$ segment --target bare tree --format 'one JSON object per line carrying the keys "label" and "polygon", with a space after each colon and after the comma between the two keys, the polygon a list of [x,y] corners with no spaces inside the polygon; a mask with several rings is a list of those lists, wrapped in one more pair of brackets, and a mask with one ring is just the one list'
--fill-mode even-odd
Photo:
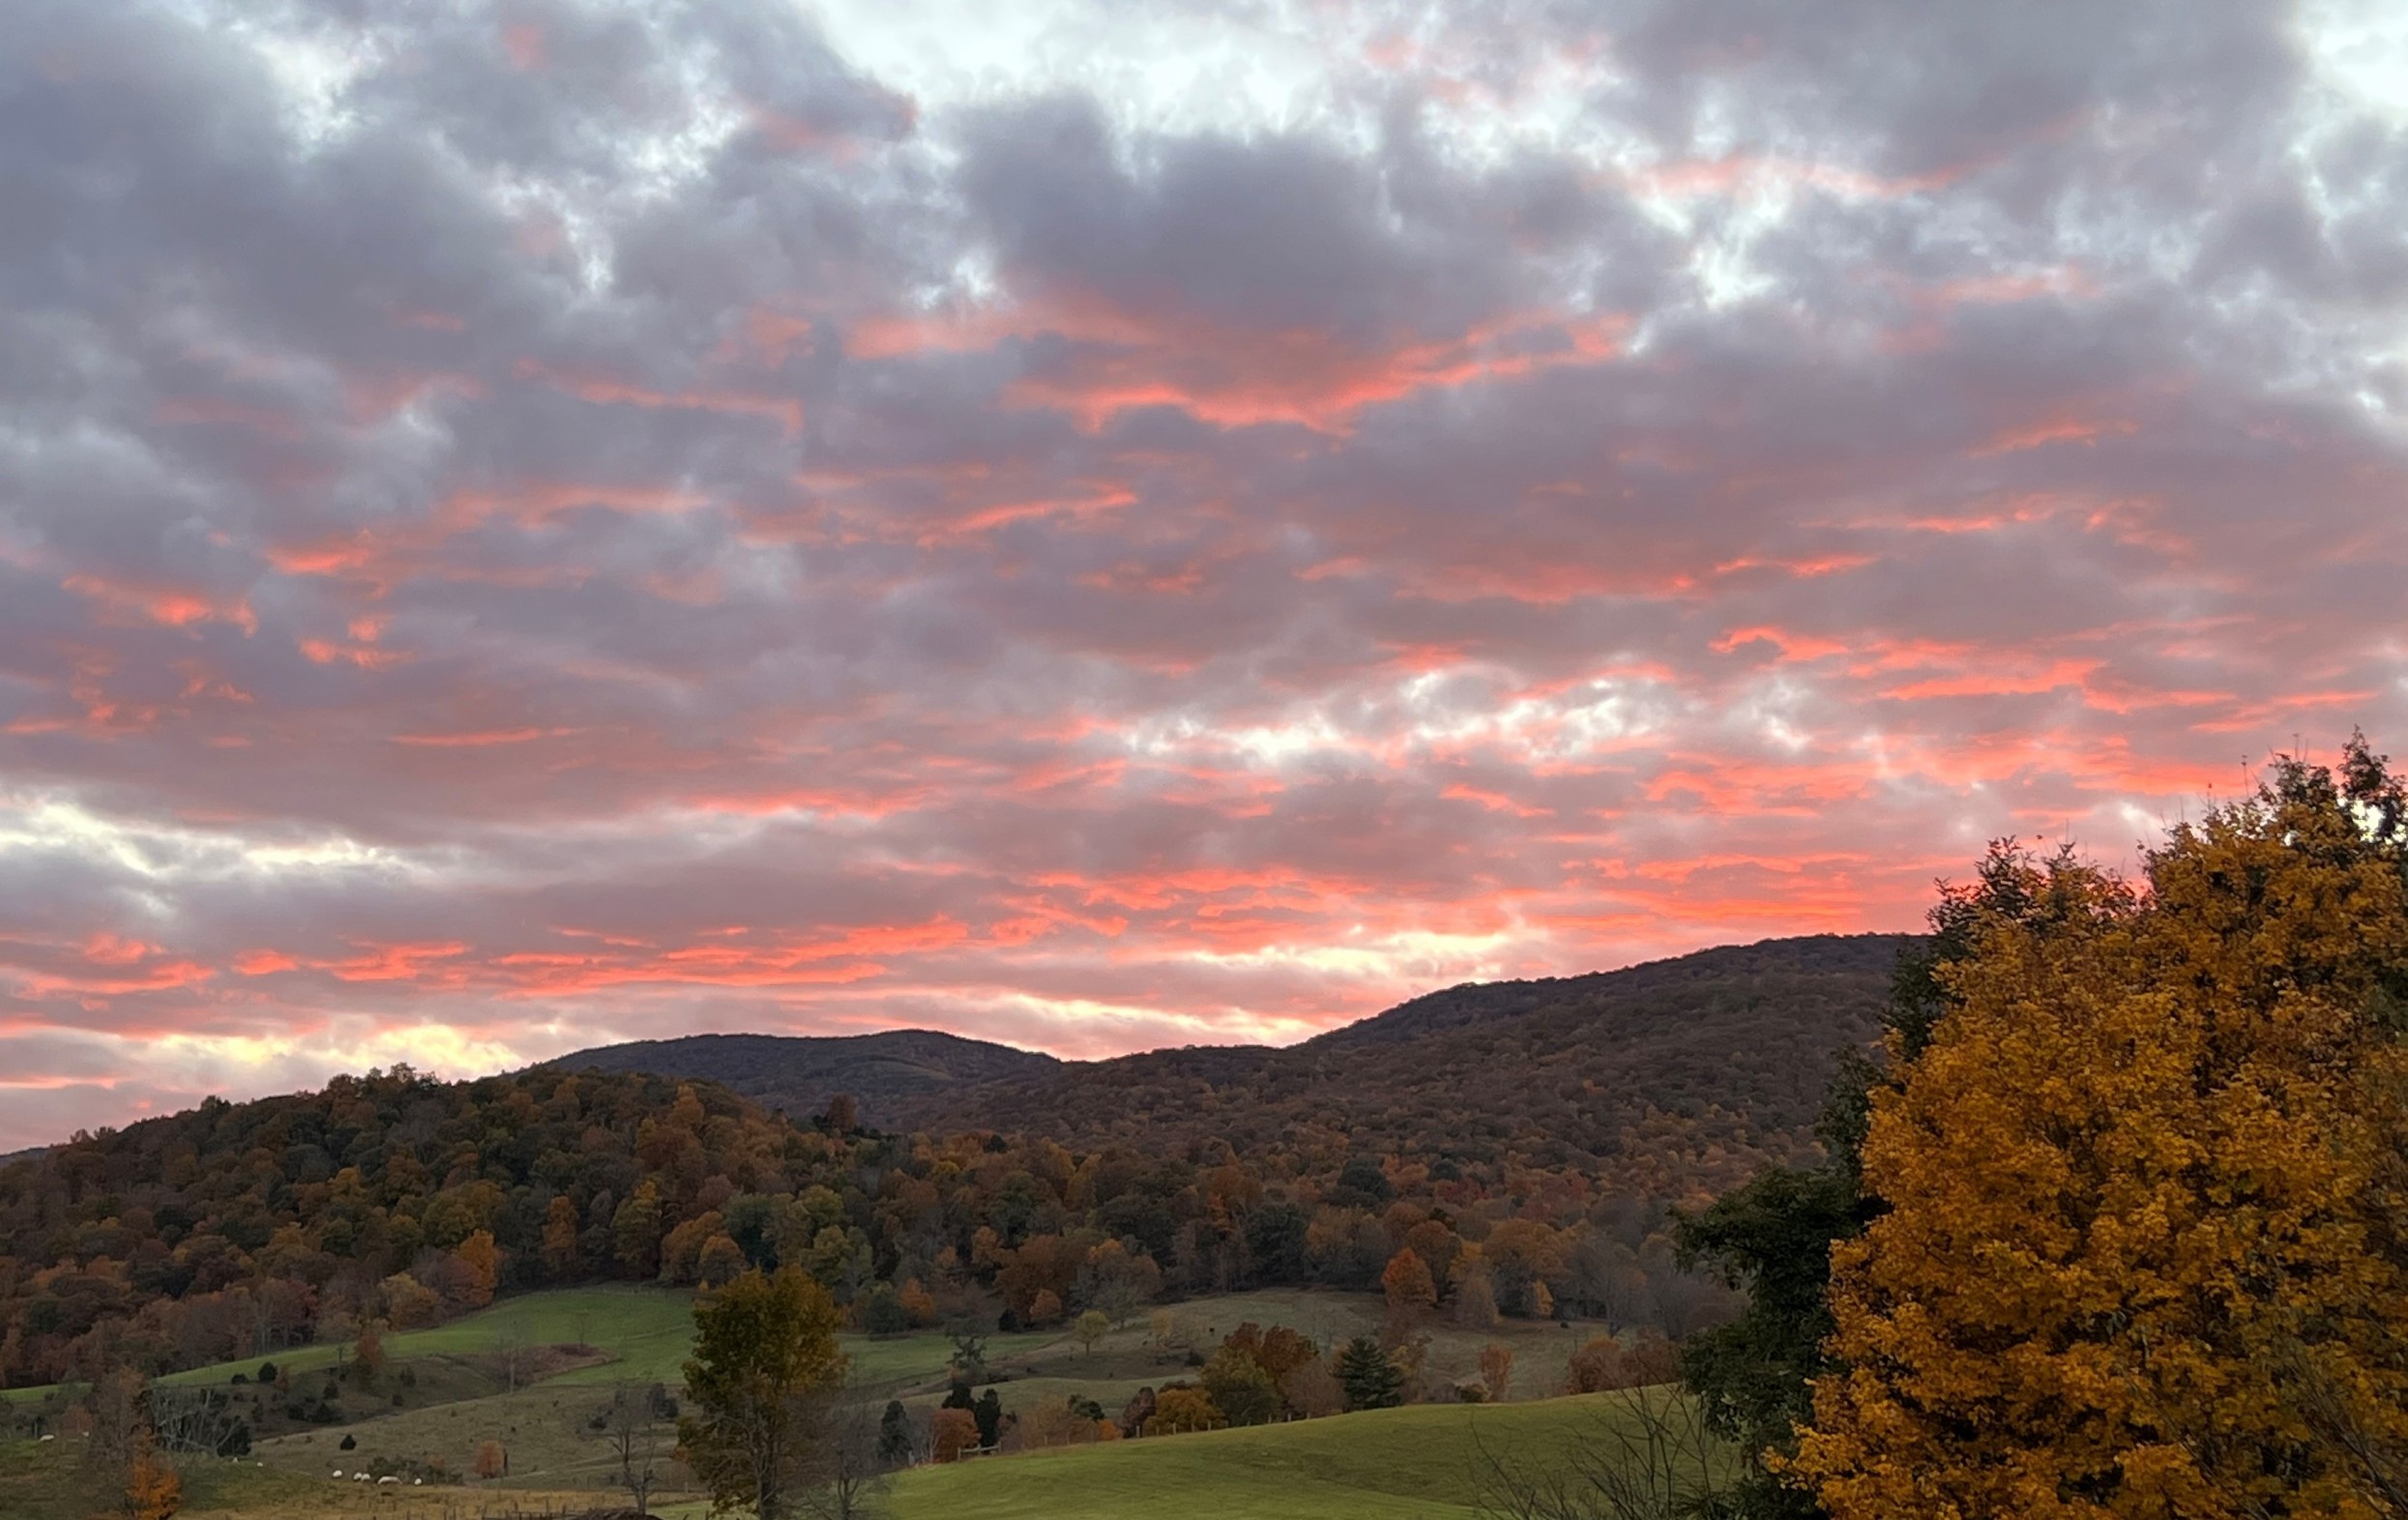
{"label": "bare tree", "polygon": [[812,1479],[798,1496],[800,1510],[820,1520],[866,1520],[886,1512],[887,1471],[879,1452],[881,1406],[866,1396],[858,1382],[849,1382],[819,1426],[819,1450],[814,1454]]}
{"label": "bare tree", "polygon": [[154,1385],[149,1393],[151,1418],[159,1447],[169,1452],[230,1456],[248,1451],[251,1433],[229,1394],[206,1388],[181,1388]]}
{"label": "bare tree", "polygon": [[1730,1447],[1708,1428],[1697,1405],[1663,1388],[1624,1390],[1604,1395],[1587,1437],[1537,1460],[1519,1451],[1490,1448],[1473,1425],[1483,1520],[1699,1520],[1716,1512],[1723,1477],[1737,1469]]}
{"label": "bare tree", "polygon": [[611,1404],[606,1414],[605,1439],[618,1469],[618,1483],[629,1490],[634,1510],[649,1515],[648,1497],[659,1482],[661,1467],[667,1458],[670,1442],[661,1422],[662,1391],[659,1386],[623,1382],[614,1385]]}
{"label": "bare tree", "polygon": [[529,1337],[524,1324],[514,1319],[503,1322],[493,1332],[492,1343],[496,1358],[504,1372],[508,1391],[515,1392],[528,1372],[531,1358]]}

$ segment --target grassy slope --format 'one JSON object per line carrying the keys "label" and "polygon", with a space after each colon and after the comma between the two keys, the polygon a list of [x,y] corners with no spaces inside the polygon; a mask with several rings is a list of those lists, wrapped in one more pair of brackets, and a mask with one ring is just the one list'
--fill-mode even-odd
{"label": "grassy slope", "polygon": [[[185,1491],[180,1520],[455,1520],[478,1501],[455,1488],[398,1489],[357,1484],[244,1463],[192,1459],[179,1464]],[[121,1513],[81,1470],[81,1445],[71,1440],[46,1443],[0,1442],[0,1515],[9,1520],[90,1520]],[[508,1496],[528,1506],[581,1507],[593,1504],[592,1494],[546,1492]]]}
{"label": "grassy slope", "polygon": [[1151,1520],[1468,1520],[1480,1513],[1483,1450],[1532,1462],[1600,1439],[1610,1413],[1599,1398],[1557,1398],[1502,1406],[1424,1406],[1292,1423],[1002,1457],[915,1471],[899,1477],[893,1492],[895,1520],[943,1520],[970,1514],[984,1520],[1117,1520],[1139,1513]]}
{"label": "grassy slope", "polygon": [[[390,1336],[386,1345],[394,1366],[417,1369],[406,1409],[377,1409],[366,1418],[262,1441],[256,1452],[266,1468],[230,1470],[222,1479],[261,1489],[243,1502],[276,1514],[277,1483],[323,1484],[331,1468],[362,1469],[377,1458],[438,1459],[464,1473],[485,1439],[505,1441],[511,1455],[511,1489],[604,1487],[610,1477],[606,1453],[587,1422],[618,1379],[677,1385],[690,1335],[690,1293],[618,1285],[550,1291],[509,1300],[447,1326]],[[986,1355],[1007,1410],[1023,1411],[1077,1394],[1118,1411],[1137,1388],[1193,1376],[1183,1350],[1154,1345],[1150,1323],[1140,1321],[1089,1351],[1054,1332],[989,1336]],[[1169,1306],[1180,1343],[1208,1347],[1242,1322],[1290,1325],[1327,1343],[1378,1329],[1381,1302],[1373,1296],[1267,1289]],[[1477,1413],[1452,1406],[1197,1438],[1266,1455],[1268,1476],[1228,1479],[1292,1489],[1272,1459],[1291,1441],[1307,1451],[1336,1431],[1353,1441],[1384,1419],[1410,1433],[1416,1420],[1466,1431],[1470,1418],[1522,1433],[1545,1428],[1555,1403],[1534,1403]],[[1493,1338],[1515,1350],[1514,1391],[1524,1396],[1552,1392],[1571,1348],[1597,1327],[1511,1323],[1486,1331],[1432,1327],[1431,1365],[1449,1376],[1471,1376],[1481,1345]],[[891,1338],[845,1337],[866,1390],[923,1406],[938,1399],[952,1346],[943,1334],[925,1332]],[[535,1346],[589,1341],[613,1358],[506,1394],[498,1391],[491,1355],[505,1335]],[[1106,1494],[1188,1490],[1188,1464],[1208,1458],[1212,1446],[1186,1455],[1158,1441],[1138,1445],[1163,1458],[1168,1476],[1115,1476],[1131,1458],[1101,1452],[1009,1459],[1010,1463],[1101,1462]],[[1463,1451],[1420,1440],[1380,1466],[1463,1468]],[[220,1384],[258,1365],[248,1359],[175,1375],[174,1384]],[[332,1365],[335,1347],[280,1352],[273,1359],[299,1372]],[[933,1473],[905,1479],[906,1494],[974,1480]],[[1017,1469],[991,1461],[964,1469],[1011,1483]],[[1446,1490],[1425,1488],[1424,1474],[1411,1479],[1410,1492],[1424,1499]],[[0,1516],[17,1516],[0,1490]],[[1427,1512],[1444,1517],[1468,1511],[1441,1506]],[[357,1442],[352,1452],[338,1450],[346,1434]],[[1315,1472],[1331,1465],[1312,1455]]]}

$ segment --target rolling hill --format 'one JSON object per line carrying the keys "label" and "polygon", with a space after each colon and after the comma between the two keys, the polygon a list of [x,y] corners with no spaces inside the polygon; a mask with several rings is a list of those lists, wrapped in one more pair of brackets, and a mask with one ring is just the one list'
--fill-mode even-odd
{"label": "rolling hill", "polygon": [[1734,1184],[1761,1164],[1802,1152],[1841,1049],[1871,1040],[1904,935],[1807,936],[1715,950],[1630,968],[1569,978],[1463,985],[1432,993],[1291,1047],[1196,1046],[1077,1063],[920,1030],[837,1038],[717,1036],[613,1046],[563,1057],[552,1066],[711,1078],[768,1104],[811,1113],[837,1091],[853,1093],[869,1124],[895,1130],[990,1130],[1044,1136],[1080,1149],[1117,1142],[1160,1154],[1206,1146],[1248,1155],[1272,1151],[1377,1152],[1428,1162],[1502,1160],[1599,1170],[1654,1196],[1677,1196]]}
{"label": "rolling hill", "polygon": [[623,1043],[583,1050],[543,1065],[558,1069],[631,1072],[713,1081],[764,1106],[801,1119],[818,1113],[837,1094],[850,1094],[874,1117],[966,1086],[1037,1075],[1064,1065],[1053,1056],[926,1030],[899,1030],[849,1037],[781,1037],[749,1034],[715,1034]]}

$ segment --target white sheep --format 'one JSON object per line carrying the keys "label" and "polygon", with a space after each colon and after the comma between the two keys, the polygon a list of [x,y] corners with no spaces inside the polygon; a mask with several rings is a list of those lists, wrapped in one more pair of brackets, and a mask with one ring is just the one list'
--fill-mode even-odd
{"label": "white sheep", "polygon": [[346,1475],[342,1470],[334,1470],[330,1476],[335,1479],[339,1480],[344,1478]]}
{"label": "white sheep", "polygon": [[38,1444],[50,1442],[56,1439],[55,1434],[45,1434],[41,1436]]}
{"label": "white sheep", "polygon": [[398,1482],[397,1476],[390,1476],[378,1477],[377,1481],[380,1486],[387,1484],[395,1484]]}

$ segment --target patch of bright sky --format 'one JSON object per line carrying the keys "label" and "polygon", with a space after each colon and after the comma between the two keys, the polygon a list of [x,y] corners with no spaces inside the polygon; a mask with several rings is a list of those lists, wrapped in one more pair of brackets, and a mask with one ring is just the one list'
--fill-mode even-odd
{"label": "patch of bright sky", "polygon": [[138,1049],[145,1063],[195,1070],[207,1087],[220,1087],[233,1072],[254,1081],[260,1073],[277,1073],[295,1083],[316,1083],[332,1073],[406,1064],[433,1075],[453,1075],[505,1069],[524,1060],[511,1044],[477,1038],[450,1025],[432,1023],[385,1028],[368,1019],[337,1015],[317,1038],[297,1040],[287,1032],[265,1036],[167,1034],[127,1042],[130,1049]]}
{"label": "patch of bright sky", "polygon": [[1130,751],[1160,759],[1185,752],[1239,757],[1270,771],[1335,759],[1355,759],[1392,766],[1428,748],[1493,747],[1523,763],[1539,764],[1571,758],[1645,737],[1664,724],[1669,694],[1646,683],[1600,677],[1540,695],[1511,695],[1508,673],[1467,666],[1457,670],[1422,672],[1401,681],[1382,696],[1351,705],[1358,717],[1342,724],[1324,704],[1302,708],[1282,720],[1223,729],[1188,713],[1156,717],[1123,728],[1119,741]]}
{"label": "patch of bright sky", "polygon": [[238,874],[279,875],[338,870],[415,871],[424,867],[396,853],[332,834],[296,842],[258,842],[232,832],[197,830],[155,821],[130,822],[108,817],[62,795],[0,799],[0,851],[59,852],[114,865],[147,881],[165,883],[180,879],[217,879]]}
{"label": "patch of bright sky", "polygon": [[[2371,118],[2396,130],[2408,129],[2408,9],[2393,0],[2312,0],[2301,10],[2305,58],[2324,91],[2322,121],[2311,123],[2298,159],[2305,190],[2328,216],[2359,197],[2354,186],[2335,184],[2320,171],[2313,149],[2342,127],[2359,125]],[[2408,408],[2400,405],[2400,395],[2408,391],[2408,313],[2394,313],[2392,320],[2367,333],[2363,356],[2369,368],[2381,372],[2349,389],[2365,412],[2408,431]]]}

